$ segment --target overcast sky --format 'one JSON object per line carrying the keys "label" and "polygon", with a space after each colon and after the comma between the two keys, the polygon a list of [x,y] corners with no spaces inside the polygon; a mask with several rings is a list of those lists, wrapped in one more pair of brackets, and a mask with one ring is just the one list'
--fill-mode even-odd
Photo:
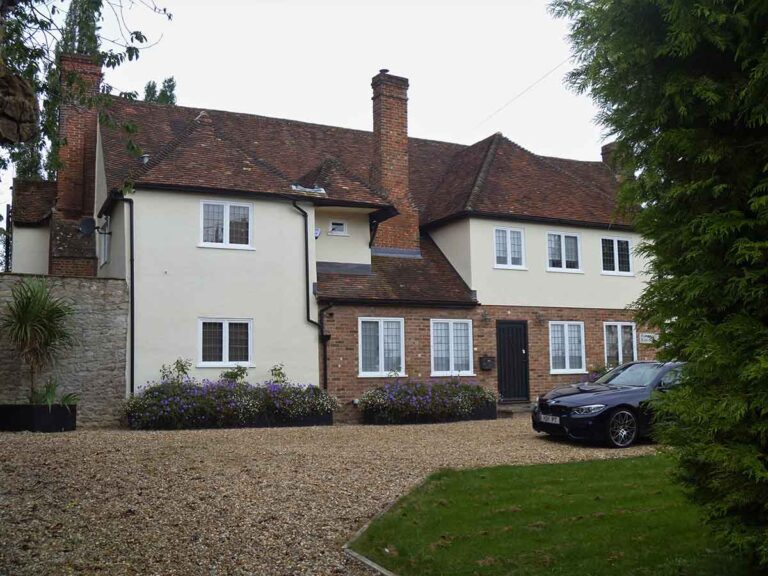
{"label": "overcast sky", "polygon": [[[600,159],[601,129],[593,122],[596,111],[588,96],[574,94],[564,84],[564,76],[572,66],[565,22],[553,19],[544,0],[409,0],[338,0],[334,2],[298,0],[205,1],[156,0],[174,15],[170,22],[138,5],[125,15],[128,23],[159,42],[143,52],[139,60],[106,72],[106,81],[117,89],[142,91],[147,80],[175,76],[179,105],[243,112],[367,130],[372,127],[370,79],[383,67],[410,80],[409,131],[412,136],[470,144],[498,131],[527,149],[540,154],[591,160]],[[9,201],[10,175],[4,174],[0,186],[0,206]],[[499,109],[555,68],[557,69],[498,113]],[[104,35],[114,33],[109,13]]]}

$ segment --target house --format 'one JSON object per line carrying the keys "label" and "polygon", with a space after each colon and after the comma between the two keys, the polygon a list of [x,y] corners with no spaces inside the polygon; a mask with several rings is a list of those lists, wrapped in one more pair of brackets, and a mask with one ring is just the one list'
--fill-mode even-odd
{"label": "house", "polygon": [[[577,380],[593,367],[653,356],[653,348],[640,344],[629,306],[644,287],[644,260],[635,250],[641,239],[616,211],[617,181],[607,162],[585,162],[536,155],[497,133],[470,146],[408,137],[407,126],[408,81],[383,70],[373,77],[373,132],[368,132],[252,115],[112,99],[108,114],[113,122],[101,122],[94,111],[65,106],[60,126],[66,140],[58,182],[14,183],[14,272],[122,278],[130,285],[131,309],[126,385],[128,393],[156,378],[161,365],[182,356],[193,360],[195,375],[210,379],[234,364],[248,366],[251,381],[267,379],[269,367],[282,362],[291,379],[322,385],[349,407],[364,391],[395,375],[426,381],[461,376],[498,392],[503,401],[526,401],[555,384]],[[102,71],[85,56],[64,56],[61,65],[77,72],[96,91]],[[128,154],[123,123],[134,123],[141,156]],[[82,217],[95,218],[95,234],[81,234]]]}

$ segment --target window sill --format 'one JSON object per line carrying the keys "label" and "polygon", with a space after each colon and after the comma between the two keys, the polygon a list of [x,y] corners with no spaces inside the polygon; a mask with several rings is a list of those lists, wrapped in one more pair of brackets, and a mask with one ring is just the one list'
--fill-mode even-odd
{"label": "window sill", "polygon": [[351,235],[348,233],[340,233],[328,232],[327,235],[329,236],[344,237],[348,237]]}
{"label": "window sill", "polygon": [[214,244],[202,243],[197,245],[198,248],[208,248],[230,250],[253,251],[257,250],[253,246],[245,245],[236,245],[218,244]]}
{"label": "window sill", "polygon": [[579,274],[584,274],[584,271],[581,269],[570,269],[552,268],[548,268],[547,267],[546,272],[558,273]]}
{"label": "window sill", "polygon": [[476,373],[472,372],[458,372],[460,373],[452,372],[432,372],[429,377],[476,377]]}
{"label": "window sill", "polygon": [[529,267],[525,266],[504,265],[500,265],[496,264],[495,266],[494,264],[494,269],[511,270],[520,270],[527,271]]}
{"label": "window sill", "polygon": [[553,375],[571,375],[584,374],[588,374],[588,370],[550,370],[550,374]]}
{"label": "window sill", "polygon": [[244,362],[198,362],[195,367],[198,368],[232,368],[241,366],[247,368],[253,368],[256,366],[252,364]]}
{"label": "window sill", "polygon": [[602,270],[601,275],[608,276],[616,276],[633,277],[636,275],[632,272],[619,272],[603,271]]}
{"label": "window sill", "polygon": [[393,373],[359,373],[357,378],[408,378],[407,374],[399,373],[395,374]]}

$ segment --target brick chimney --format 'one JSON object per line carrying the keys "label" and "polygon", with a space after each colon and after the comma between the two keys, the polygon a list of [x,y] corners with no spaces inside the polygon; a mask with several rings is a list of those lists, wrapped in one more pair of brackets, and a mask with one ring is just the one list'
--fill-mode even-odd
{"label": "brick chimney", "polygon": [[382,70],[372,79],[373,97],[373,162],[371,170],[371,183],[386,192],[400,214],[385,221],[378,228],[373,247],[385,249],[379,252],[398,253],[406,255],[420,255],[418,213],[409,194],[409,173],[407,111],[407,101],[408,79],[391,75],[386,70]]}
{"label": "brick chimney", "polygon": [[59,151],[59,162],[56,206],[51,222],[51,231],[49,269],[50,274],[69,276],[96,276],[96,260],[93,234],[87,238],[78,232],[81,217],[92,217],[94,213],[97,111],[86,106],[88,98],[98,93],[102,76],[101,67],[92,57],[80,55],[61,55],[60,60],[60,87],[62,95],[59,123],[59,135],[62,141]]}

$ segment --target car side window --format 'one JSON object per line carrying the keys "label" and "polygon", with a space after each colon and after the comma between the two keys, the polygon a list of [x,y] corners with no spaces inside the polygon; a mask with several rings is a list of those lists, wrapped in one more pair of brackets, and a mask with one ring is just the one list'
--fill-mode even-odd
{"label": "car side window", "polygon": [[660,387],[668,389],[673,387],[679,384],[681,379],[681,368],[676,368],[666,373],[662,378],[660,382]]}

